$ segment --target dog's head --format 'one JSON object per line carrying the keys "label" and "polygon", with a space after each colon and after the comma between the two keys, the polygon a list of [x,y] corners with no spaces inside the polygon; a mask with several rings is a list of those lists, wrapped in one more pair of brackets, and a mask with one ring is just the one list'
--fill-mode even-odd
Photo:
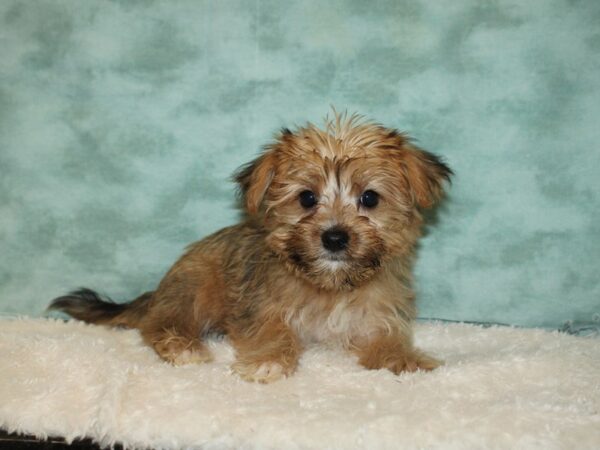
{"label": "dog's head", "polygon": [[331,290],[348,290],[360,285],[374,276],[384,264],[396,257],[409,255],[418,237],[422,220],[419,210],[433,206],[443,194],[443,183],[453,173],[438,157],[415,147],[405,135],[377,124],[362,121],[356,116],[348,117],[336,115],[333,120],[327,120],[323,130],[311,124],[293,131],[283,129],[274,143],[266,147],[262,155],[239,170],[236,176],[245,210],[252,220],[259,220],[269,233],[267,243],[292,272],[320,288]]}

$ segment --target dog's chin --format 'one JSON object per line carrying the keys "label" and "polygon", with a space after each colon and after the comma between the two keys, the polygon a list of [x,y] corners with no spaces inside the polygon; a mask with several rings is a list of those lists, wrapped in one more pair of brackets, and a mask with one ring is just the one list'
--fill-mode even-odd
{"label": "dog's chin", "polygon": [[325,258],[320,261],[320,265],[327,271],[332,273],[336,273],[341,270],[344,270],[348,265],[345,259],[339,258]]}

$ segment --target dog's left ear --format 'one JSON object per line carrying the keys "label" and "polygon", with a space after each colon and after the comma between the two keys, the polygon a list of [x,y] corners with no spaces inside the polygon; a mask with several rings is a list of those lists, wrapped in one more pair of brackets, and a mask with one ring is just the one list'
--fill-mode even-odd
{"label": "dog's left ear", "polygon": [[266,193],[273,179],[275,171],[275,149],[267,149],[263,154],[244,166],[240,167],[234,176],[234,180],[238,183],[240,192],[241,200],[247,212],[251,215],[257,214],[261,206]]}
{"label": "dog's left ear", "polygon": [[452,170],[437,156],[421,149],[407,142],[403,142],[399,147],[398,155],[403,172],[410,189],[414,196],[416,204],[422,208],[430,208],[439,201],[443,194],[444,181],[450,181],[450,178],[453,174]]}

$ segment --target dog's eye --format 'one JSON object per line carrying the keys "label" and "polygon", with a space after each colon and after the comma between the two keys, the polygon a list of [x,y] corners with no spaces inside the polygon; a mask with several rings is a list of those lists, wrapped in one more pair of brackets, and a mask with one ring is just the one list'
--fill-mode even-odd
{"label": "dog's eye", "polygon": [[379,201],[379,196],[375,191],[371,190],[367,190],[361,195],[360,200],[360,204],[365,207],[368,208],[372,208],[376,207]]}
{"label": "dog's eye", "polygon": [[303,191],[299,194],[299,200],[302,207],[307,208],[311,208],[317,204],[317,199],[315,195],[312,191],[307,190]]}

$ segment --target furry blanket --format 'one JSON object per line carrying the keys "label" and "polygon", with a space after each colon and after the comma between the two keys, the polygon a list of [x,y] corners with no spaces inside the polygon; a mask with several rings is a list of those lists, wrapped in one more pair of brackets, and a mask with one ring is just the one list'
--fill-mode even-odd
{"label": "furry blanket", "polygon": [[505,448],[600,448],[600,339],[576,337],[542,330],[432,323],[417,325],[416,335],[417,345],[446,360],[446,365],[434,372],[394,375],[387,371],[368,371],[358,366],[355,359],[335,348],[310,347],[302,358],[298,372],[292,377],[267,386],[244,382],[229,373],[228,366],[234,355],[226,341],[211,342],[217,361],[204,365],[173,367],[159,360],[152,350],[142,344],[138,332],[46,319],[0,320],[0,427],[38,436],[60,435],[69,439],[86,436],[104,445],[119,442],[128,447],[179,448]]}

